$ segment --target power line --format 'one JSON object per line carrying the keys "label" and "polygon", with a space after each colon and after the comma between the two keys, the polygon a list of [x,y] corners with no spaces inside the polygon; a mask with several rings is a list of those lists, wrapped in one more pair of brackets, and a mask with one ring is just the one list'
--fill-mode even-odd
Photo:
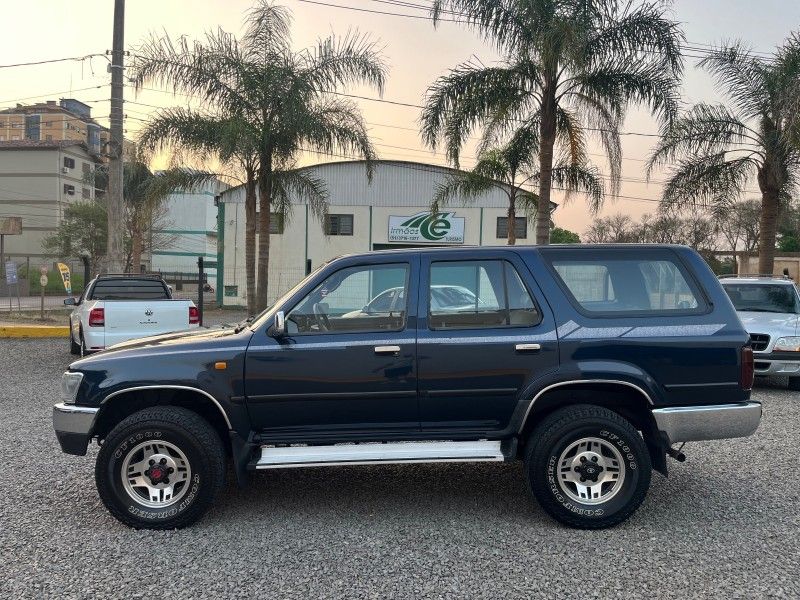
{"label": "power line", "polygon": [[0,65],[0,69],[9,68],[40,65],[72,61],[82,61],[96,57],[105,57],[104,53],[94,53],[81,56],[68,57],[53,59],[20,63],[12,64]]}

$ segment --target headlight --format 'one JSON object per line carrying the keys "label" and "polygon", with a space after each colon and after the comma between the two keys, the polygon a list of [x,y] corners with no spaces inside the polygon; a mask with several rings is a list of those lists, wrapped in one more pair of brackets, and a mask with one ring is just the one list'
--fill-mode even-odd
{"label": "headlight", "polygon": [[779,351],[800,352],[800,337],[790,336],[792,337],[782,337],[777,339],[774,346],[773,351]]}
{"label": "headlight", "polygon": [[79,372],[65,372],[62,377],[61,384],[61,398],[62,402],[70,404],[74,403],[76,398],[79,387],[84,375]]}

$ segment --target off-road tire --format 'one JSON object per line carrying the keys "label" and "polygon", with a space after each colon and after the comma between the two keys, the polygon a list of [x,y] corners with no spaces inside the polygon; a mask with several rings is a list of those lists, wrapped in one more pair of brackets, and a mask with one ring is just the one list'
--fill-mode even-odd
{"label": "off-road tire", "polygon": [[[186,527],[200,519],[212,504],[214,498],[224,483],[225,469],[225,453],[219,436],[210,424],[194,412],[178,407],[161,406],[144,409],[124,419],[109,433],[102,445],[96,462],[95,477],[100,498],[113,516],[123,523],[137,529],[174,529]],[[185,455],[191,467],[191,478],[186,484],[187,490],[181,501],[164,508],[151,508],[136,502],[125,489],[122,479],[123,462],[130,449],[148,440],[161,440],[177,446]]]}
{"label": "off-road tire", "polygon": [[[547,416],[533,431],[526,447],[524,461],[526,478],[530,491],[546,512],[560,522],[572,527],[584,529],[599,529],[614,526],[630,517],[642,503],[649,487],[652,468],[649,453],[639,432],[625,419],[617,413],[599,406],[582,404],[569,406],[558,410]],[[619,490],[608,501],[597,504],[584,504],[569,498],[559,480],[559,459],[569,446],[584,438],[594,438],[602,440],[616,448],[623,460],[625,471]]]}

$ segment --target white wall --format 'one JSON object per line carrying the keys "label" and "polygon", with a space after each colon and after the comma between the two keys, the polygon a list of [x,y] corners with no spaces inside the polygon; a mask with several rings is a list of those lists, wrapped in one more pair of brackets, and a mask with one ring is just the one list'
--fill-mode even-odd
{"label": "white wall", "polygon": [[[453,172],[448,169],[414,163],[387,161],[378,164],[371,184],[367,181],[362,163],[334,163],[308,168],[306,172],[323,180],[329,188],[329,213],[353,214],[354,236],[325,236],[320,222],[307,212],[306,205],[300,202],[294,205],[291,219],[285,226],[283,234],[271,234],[269,298],[271,302],[289,289],[304,276],[306,258],[311,259],[313,267],[342,254],[368,252],[377,244],[388,244],[388,216],[408,216],[428,210],[437,186]],[[223,297],[226,305],[242,305],[246,304],[245,273],[245,227],[244,196],[242,188],[234,188],[223,194],[225,206],[224,267],[224,283],[234,295]],[[507,241],[496,237],[496,218],[507,214],[507,195],[497,188],[474,201],[466,202],[459,200],[451,202],[442,210],[455,212],[455,216],[465,218],[465,245],[504,245]],[[517,244],[534,243],[534,219],[528,219],[528,238],[518,240]]]}

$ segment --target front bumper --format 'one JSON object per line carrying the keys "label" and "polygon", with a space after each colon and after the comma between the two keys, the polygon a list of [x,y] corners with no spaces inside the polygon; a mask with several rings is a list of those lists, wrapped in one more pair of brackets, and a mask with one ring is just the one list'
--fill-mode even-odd
{"label": "front bumper", "polygon": [[800,353],[794,352],[778,352],[762,353],[754,352],[754,371],[756,375],[764,376],[775,375],[800,375]]}
{"label": "front bumper", "polygon": [[53,424],[56,435],[63,452],[78,455],[85,455],[99,408],[79,406],[71,404],[60,403],[53,406]]}
{"label": "front bumper", "polygon": [[664,435],[669,444],[683,442],[744,437],[751,435],[759,427],[762,411],[761,403],[756,402],[744,402],[733,404],[709,405],[659,408],[652,411],[658,428]]}

